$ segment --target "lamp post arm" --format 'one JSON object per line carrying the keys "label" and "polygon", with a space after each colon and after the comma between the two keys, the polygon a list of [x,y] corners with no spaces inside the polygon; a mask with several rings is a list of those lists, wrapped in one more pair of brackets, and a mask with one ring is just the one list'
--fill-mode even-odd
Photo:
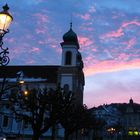
{"label": "lamp post arm", "polygon": [[0,35],[0,46],[1,50],[5,51],[3,50],[8,50],[8,48],[5,49],[1,46],[3,46],[3,38],[5,34],[9,32],[9,30],[5,31],[3,31],[3,32],[0,30],[0,32],[1,32],[3,33],[0,33]]}
{"label": "lamp post arm", "polygon": [[[9,54],[8,48],[3,48],[3,37],[7,32],[8,34],[9,30],[5,31],[3,33],[0,33],[0,50],[1,48],[0,57],[0,64],[1,66],[5,66],[9,63],[10,59],[7,55],[8,54]],[[1,32],[1,29],[0,31]]]}

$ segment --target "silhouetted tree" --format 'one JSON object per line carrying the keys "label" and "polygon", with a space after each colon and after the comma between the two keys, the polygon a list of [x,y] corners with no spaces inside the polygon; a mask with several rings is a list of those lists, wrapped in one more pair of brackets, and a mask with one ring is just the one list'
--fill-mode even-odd
{"label": "silhouetted tree", "polygon": [[84,129],[90,126],[91,122],[92,120],[93,122],[93,118],[91,114],[88,110],[86,105],[78,104],[76,102],[74,97],[74,93],[63,90],[65,91],[61,92],[60,91],[59,97],[61,93],[61,96],[59,102],[59,107],[61,110],[59,112],[59,116],[58,114],[60,124],[63,126],[64,130],[64,139],[67,140],[68,140],[69,135],[72,135],[70,134],[75,133],[82,129]]}
{"label": "silhouetted tree", "polygon": [[102,119],[95,119],[94,125],[92,126],[93,134],[92,135],[93,139],[97,140],[102,139],[102,135],[101,137],[100,132],[102,132],[106,124],[106,122]]}
{"label": "silhouetted tree", "polygon": [[18,119],[28,122],[32,126],[33,134],[32,140],[38,140],[40,136],[44,133],[54,124],[56,124],[57,118],[57,114],[53,108],[54,104],[55,104],[54,101],[56,97],[53,90],[49,90],[45,89],[41,90],[42,89],[33,89],[28,91],[28,94],[24,94],[22,91],[17,94],[18,93],[12,93],[9,98],[11,103],[12,103],[12,107],[11,108],[12,110],[15,114]]}
{"label": "silhouetted tree", "polygon": [[95,118],[88,109],[85,105],[72,105],[67,112],[65,112],[63,117],[62,118],[61,123],[62,121],[62,125],[65,129],[65,140],[68,140],[69,135],[73,135],[74,132],[76,134],[75,139],[78,139],[77,134],[80,134],[82,137],[82,135],[86,135],[87,132],[94,128],[96,124],[96,120]]}
{"label": "silhouetted tree", "polygon": [[[80,130],[85,128],[89,128],[90,125],[93,118],[91,120],[91,115],[85,105],[81,105],[77,104],[74,98],[74,93],[73,93],[66,88],[67,89],[61,89],[59,85],[56,90],[50,89],[49,90],[45,89],[41,90],[42,89],[33,89],[28,91],[28,94],[24,94],[22,91],[18,93],[16,92],[11,93],[9,99],[12,104],[11,110],[15,113],[16,118],[27,122],[32,125],[33,135],[32,140],[38,140],[40,136],[44,133],[50,128],[55,128],[55,127],[58,123],[62,125],[65,131],[65,140],[68,140],[69,135]],[[53,130],[52,135],[52,140],[55,140],[55,129],[51,129]]]}

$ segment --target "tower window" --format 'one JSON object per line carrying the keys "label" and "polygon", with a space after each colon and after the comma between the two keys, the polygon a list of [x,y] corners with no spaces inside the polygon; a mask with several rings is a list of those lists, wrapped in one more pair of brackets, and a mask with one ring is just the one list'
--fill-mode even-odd
{"label": "tower window", "polygon": [[72,58],[72,54],[69,50],[67,53],[66,51],[66,55],[65,59],[66,57],[65,61],[65,65],[71,65]]}

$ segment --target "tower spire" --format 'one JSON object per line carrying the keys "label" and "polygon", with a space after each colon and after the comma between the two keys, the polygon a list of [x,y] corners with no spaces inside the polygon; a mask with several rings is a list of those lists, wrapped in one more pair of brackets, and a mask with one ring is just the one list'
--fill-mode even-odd
{"label": "tower spire", "polygon": [[70,25],[70,29],[72,29],[72,15],[71,13]]}
{"label": "tower spire", "polygon": [[70,29],[72,29],[72,20],[70,23]]}

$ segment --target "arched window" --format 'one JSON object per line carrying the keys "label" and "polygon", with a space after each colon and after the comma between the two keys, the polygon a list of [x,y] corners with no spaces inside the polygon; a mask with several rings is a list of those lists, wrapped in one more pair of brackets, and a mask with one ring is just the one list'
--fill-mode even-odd
{"label": "arched window", "polygon": [[65,65],[71,65],[72,58],[72,54],[69,50],[68,52],[67,50],[65,60]]}

